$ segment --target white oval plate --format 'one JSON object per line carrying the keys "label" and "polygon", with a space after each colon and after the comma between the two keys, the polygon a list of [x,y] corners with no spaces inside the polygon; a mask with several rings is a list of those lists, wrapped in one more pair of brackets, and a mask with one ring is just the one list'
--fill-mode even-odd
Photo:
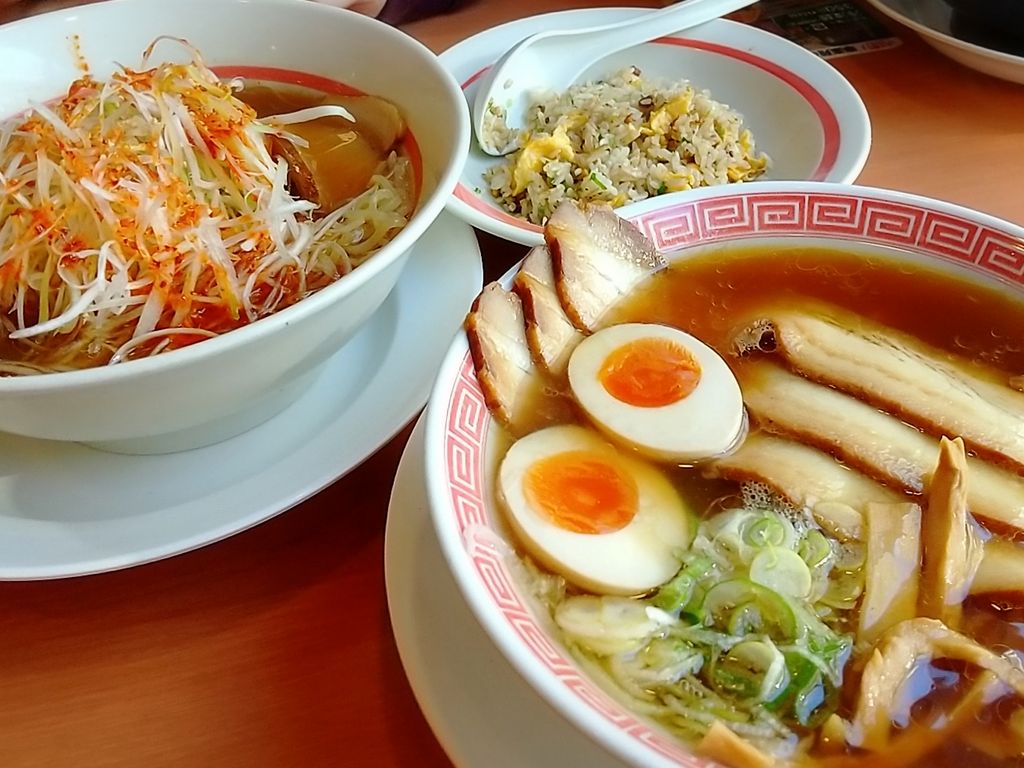
{"label": "white oval plate", "polygon": [[[739,111],[756,139],[758,149],[772,157],[773,165],[763,180],[813,180],[854,182],[866,161],[872,139],[867,111],[857,92],[831,65],[799,46],[761,29],[721,19],[611,55],[586,70],[583,80],[606,76],[634,64],[648,75],[661,79],[690,79],[695,87],[708,89],[713,97]],[[526,36],[539,31],[598,25],[625,19],[644,11],[634,8],[599,8],[566,11],[521,19],[479,33],[441,53],[441,63],[454,75],[472,104],[477,79],[507,49]],[[480,150],[473,140],[469,156],[453,196],[449,198],[448,209],[474,226],[511,241],[532,245],[542,243],[541,228],[502,210],[489,193],[482,174],[498,160]]]}
{"label": "white oval plate", "polygon": [[928,44],[944,55],[971,69],[1005,80],[1024,84],[1024,57],[987,48],[955,37],[951,30],[952,8],[943,0],[867,0],[870,4],[882,13],[914,31]]}
{"label": "white oval plate", "polygon": [[242,435],[209,447],[166,455],[144,456],[107,453],[75,444],[30,439],[0,433],[0,580],[59,578],[119,569],[160,559],[215,542],[262,522],[308,498],[355,467],[391,438],[424,405],[436,370],[482,281],[480,252],[472,229],[444,212],[416,244],[395,289],[357,335],[328,362],[310,389],[279,415]]}

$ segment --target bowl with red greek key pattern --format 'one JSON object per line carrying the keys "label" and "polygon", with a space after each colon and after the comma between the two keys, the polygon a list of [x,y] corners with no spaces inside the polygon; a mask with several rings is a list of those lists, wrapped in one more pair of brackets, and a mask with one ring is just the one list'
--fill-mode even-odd
{"label": "bowl with red greek key pattern", "polygon": [[[982,295],[1016,306],[1024,302],[1024,228],[957,205],[900,192],[842,184],[779,181],[761,182],[660,196],[616,210],[664,254],[669,272],[692,260],[726,260],[738,252],[781,253],[800,248],[847,254],[834,270],[835,280],[849,281],[873,301],[889,301],[891,313],[934,312],[959,315],[962,320],[982,311],[970,296]],[[574,650],[554,621],[551,605],[537,596],[534,568],[546,571],[546,565],[524,565],[522,537],[508,521],[498,470],[513,439],[492,414],[486,388],[482,388],[467,334],[460,334],[454,341],[438,375],[426,415],[426,471],[432,521],[450,569],[466,601],[492,641],[541,698],[566,716],[568,721],[629,766],[705,766],[713,764],[695,753],[693,744],[636,707]],[[914,292],[876,295],[870,281],[855,273],[860,265],[869,270],[881,262],[899,264],[906,285],[949,279],[965,288],[947,307],[924,307]],[[518,266],[500,281],[503,288],[511,290]],[[764,285],[779,283],[767,269],[762,274]],[[1021,386],[1019,369],[1008,386]],[[680,303],[686,300],[685,291],[673,294]],[[588,420],[572,416],[585,427]]]}

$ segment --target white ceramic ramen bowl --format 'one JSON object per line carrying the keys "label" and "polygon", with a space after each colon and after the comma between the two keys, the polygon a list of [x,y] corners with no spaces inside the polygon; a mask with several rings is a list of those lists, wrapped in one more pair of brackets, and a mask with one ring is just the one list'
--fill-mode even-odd
{"label": "white ceramic ramen bowl", "polygon": [[[96,78],[108,77],[116,62],[133,67],[151,41],[162,35],[184,38],[199,49],[207,63],[224,76],[245,72],[265,79],[313,84],[322,78],[390,99],[403,111],[422,157],[422,187],[417,210],[403,232],[354,272],[293,306],[241,329],[170,353],[113,366],[63,373],[0,379],[0,430],[38,438],[87,442],[123,452],[163,452],[204,445],[237,434],[279,411],[311,382],[320,365],[340,349],[389,294],[405,264],[410,247],[440,213],[457,180],[469,143],[468,109],[456,83],[428,49],[400,31],[363,15],[301,0],[114,0],[34,17],[0,27],[0,116],[14,116],[30,103],[60,96],[80,73],[76,66],[74,40]],[[166,45],[164,56],[183,56],[174,45]]]}
{"label": "white ceramic ramen bowl", "polygon": [[[635,766],[707,766],[675,737],[623,706],[590,679],[558,639],[509,565],[511,541],[493,497],[501,431],[489,414],[477,382],[465,335],[458,335],[444,361],[426,414],[425,463],[431,516],[445,557],[463,596],[491,639],[522,677],[573,724],[626,763]],[[745,243],[782,241],[900,253],[905,258],[956,271],[969,278],[996,283],[1024,300],[1024,228],[964,208],[903,193],[847,185],[800,182],[757,182],[738,188],[719,188],[662,196],[620,210],[673,259],[686,258],[688,252]]]}
{"label": "white ceramic ramen bowl", "polygon": [[[712,98],[739,112],[754,136],[757,149],[773,158],[764,180],[808,180],[851,183],[857,178],[867,159],[871,141],[870,121],[864,104],[855,90],[835,68],[814,54],[781,37],[755,27],[725,19],[718,19],[620,52],[596,62],[579,77],[581,82],[609,76],[630,66],[638,66],[647,77],[670,82],[688,78],[696,88],[709,90]],[[501,54],[524,37],[540,31],[587,27],[620,21],[646,11],[635,8],[587,8],[533,16],[486,30],[444,51],[439,58],[460,83],[470,104],[474,100],[479,79]],[[541,242],[541,228],[503,210],[489,191],[483,173],[500,160],[485,153],[474,142],[448,209],[474,226],[511,241],[534,245]]]}

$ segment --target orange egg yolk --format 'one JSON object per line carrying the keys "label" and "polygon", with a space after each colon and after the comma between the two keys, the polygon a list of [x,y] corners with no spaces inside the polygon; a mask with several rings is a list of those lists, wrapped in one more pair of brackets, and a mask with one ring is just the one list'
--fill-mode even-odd
{"label": "orange egg yolk", "polygon": [[601,384],[612,397],[627,404],[639,407],[660,407],[669,405],[685,398],[695,390],[701,378],[700,364],[689,351],[680,344],[669,339],[654,337],[646,337],[631,341],[615,349],[603,362],[598,374]]}
{"label": "orange egg yolk", "polygon": [[635,480],[624,470],[604,457],[588,451],[578,450],[559,453],[534,462],[525,473],[524,490],[527,501],[536,510],[546,515],[551,522],[564,530],[586,534],[610,533],[625,527],[635,516],[638,504],[638,491]]}

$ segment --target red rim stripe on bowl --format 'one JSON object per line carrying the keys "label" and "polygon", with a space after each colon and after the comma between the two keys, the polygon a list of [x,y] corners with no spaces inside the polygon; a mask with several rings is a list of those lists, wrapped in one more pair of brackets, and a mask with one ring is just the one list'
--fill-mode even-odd
{"label": "red rim stripe on bowl", "polygon": [[[365,96],[365,92],[336,80],[315,74],[282,68],[258,66],[232,65],[210,67],[222,79],[239,78],[299,86],[343,96]],[[423,176],[422,155],[412,129],[406,131],[402,141],[402,147],[413,166],[414,178],[414,195],[417,203],[421,197]]]}
{"label": "red rim stripe on bowl", "polygon": [[672,251],[695,243],[803,233],[893,247],[935,257],[967,267],[973,271],[1024,285],[1024,242],[1001,231],[948,213],[871,197],[823,193],[748,193],[694,202],[684,202],[634,217],[633,222],[663,251]]}
{"label": "red rim stripe on bowl", "polygon": [[823,95],[812,85],[798,74],[762,57],[737,49],[710,42],[671,37],[667,37],[654,41],[663,44],[699,49],[740,60],[772,75],[785,83],[803,97],[810,105],[820,121],[824,138],[822,156],[817,167],[808,181],[823,181],[834,167],[838,156],[841,134],[841,130],[837,116]]}
{"label": "red rim stripe on bowl", "polygon": [[[662,37],[650,43],[697,49],[739,60],[763,71],[782,81],[807,101],[819,119],[823,135],[822,157],[808,181],[823,181],[833,169],[838,158],[841,136],[841,128],[836,114],[820,91],[796,73],[764,58],[742,50],[710,42],[674,37]],[[542,231],[541,227],[512,216],[506,212],[486,204],[465,185],[460,181],[454,192],[454,196],[474,209],[492,218],[525,231],[538,232]],[[461,86],[464,91],[480,78],[490,67],[484,67],[469,77]]]}
{"label": "red rim stripe on bowl", "polygon": [[[997,229],[949,213],[863,195],[764,192],[733,195],[678,204],[634,217],[633,222],[665,252],[714,240],[792,235],[796,233],[898,248],[964,266],[976,272],[1024,286],[1024,241]],[[444,444],[447,491],[465,551],[492,603],[538,663],[547,668],[570,692],[617,730],[686,768],[701,768],[706,762],[687,753],[682,744],[643,723],[591,681],[546,636],[501,557],[475,529],[488,529],[485,452],[491,423],[483,395],[476,380],[471,355],[465,353],[446,411]]]}

